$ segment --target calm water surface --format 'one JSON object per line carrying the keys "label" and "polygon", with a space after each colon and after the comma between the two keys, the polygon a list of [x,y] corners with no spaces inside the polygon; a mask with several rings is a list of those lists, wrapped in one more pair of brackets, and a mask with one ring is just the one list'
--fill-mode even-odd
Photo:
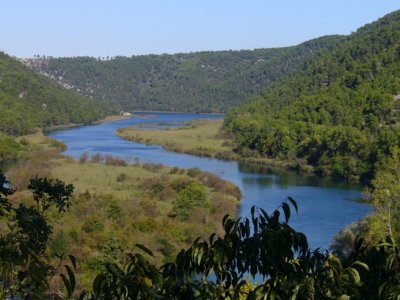
{"label": "calm water surface", "polygon": [[118,137],[115,132],[119,128],[131,125],[161,122],[166,126],[197,119],[212,119],[223,118],[219,115],[179,114],[163,113],[140,113],[141,118],[133,118],[109,123],[62,130],[51,132],[49,136],[62,141],[68,146],[67,155],[77,158],[84,152],[109,154],[132,160],[137,157],[141,162],[161,163],[165,165],[186,168],[198,167],[203,170],[211,172],[224,178],[234,183],[241,189],[243,196],[238,214],[240,216],[249,216],[251,206],[255,205],[271,212],[288,196],[295,198],[299,206],[299,215],[293,215],[290,223],[296,229],[305,233],[308,237],[310,246],[314,248],[319,247],[327,248],[333,236],[346,225],[365,216],[369,211],[369,207],[359,201],[362,195],[360,187],[341,181],[291,172],[273,173],[262,167],[235,162],[226,161],[170,152],[158,146],[147,146],[142,144],[126,141]]}

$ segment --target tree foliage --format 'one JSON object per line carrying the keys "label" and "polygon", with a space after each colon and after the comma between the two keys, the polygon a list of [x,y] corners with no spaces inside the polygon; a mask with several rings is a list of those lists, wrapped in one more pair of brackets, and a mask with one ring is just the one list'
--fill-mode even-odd
{"label": "tree foliage", "polygon": [[52,226],[48,223],[44,212],[56,203],[48,200],[50,196],[57,199],[63,198],[63,205],[69,205],[73,187],[67,184],[68,192],[64,191],[58,187],[65,185],[58,180],[55,185],[51,181],[36,179],[36,181],[46,182],[46,185],[36,186],[35,191],[35,197],[38,202],[38,207],[30,206],[21,203],[17,206],[12,205],[8,199],[14,192],[6,178],[1,172],[0,175],[0,213],[7,221],[8,230],[0,235],[0,276],[1,280],[0,289],[0,298],[13,297],[18,295],[29,298],[40,299],[46,294],[50,278],[55,275],[55,269],[48,263],[47,259],[46,250],[52,234]]}
{"label": "tree foliage", "polygon": [[305,163],[314,166],[316,172],[325,175],[331,175],[348,179],[368,181],[372,179],[377,161],[390,154],[392,149],[399,146],[400,137],[399,120],[400,83],[399,79],[400,71],[400,12],[396,11],[371,24],[366,25],[328,49],[323,49],[299,71],[285,75],[279,82],[265,88],[260,96],[255,97],[249,102],[230,111],[225,120],[225,128],[233,133],[238,144],[238,151],[243,153],[250,148],[263,156],[287,160],[297,160],[300,167]]}
{"label": "tree foliage", "polygon": [[[97,101],[84,97],[73,91],[68,90],[51,80],[34,72],[15,59],[1,52],[0,53],[0,132],[12,135],[19,135],[31,132],[37,127],[45,127],[57,125],[64,125],[70,123],[81,123],[88,124],[103,117],[112,110],[106,107],[104,101]],[[0,145],[0,159],[2,155],[2,150]],[[4,141],[0,141],[1,146]]]}
{"label": "tree foliage", "polygon": [[279,80],[286,74],[302,68],[302,66],[316,56],[320,49],[328,48],[344,38],[340,36],[328,36],[306,42],[300,45],[292,47],[253,50],[204,52],[181,54],[146,55],[127,57],[119,56],[109,59],[99,59],[92,57],[83,57],[34,59],[27,61],[28,65],[61,83],[71,86],[82,94],[100,99],[105,99],[117,104],[122,110],[142,110],[196,112],[226,112],[229,108],[244,102],[248,96],[260,92],[263,87]]}

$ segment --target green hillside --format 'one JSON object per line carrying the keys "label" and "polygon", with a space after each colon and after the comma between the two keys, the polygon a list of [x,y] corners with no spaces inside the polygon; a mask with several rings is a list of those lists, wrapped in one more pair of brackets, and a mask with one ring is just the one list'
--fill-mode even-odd
{"label": "green hillside", "polygon": [[96,102],[80,95],[74,91],[68,90],[51,80],[34,72],[15,59],[1,52],[0,53],[0,134],[5,133],[11,135],[18,135],[27,133],[32,131],[38,127],[46,127],[56,125],[61,125],[71,123],[89,123],[104,116],[108,108],[101,102]]}
{"label": "green hillside", "polygon": [[224,112],[236,105],[243,103],[251,95],[259,93],[263,87],[279,80],[288,73],[301,69],[313,59],[321,49],[329,49],[344,38],[339,36],[328,36],[303,43],[298,46],[283,48],[234,51],[203,52],[183,54],[166,55],[149,55],[126,57],[117,57],[110,59],[100,59],[89,57],[33,59],[28,61],[28,65],[39,71],[60,82],[72,86],[85,95],[112,101],[118,104],[121,109],[130,110],[149,110],[207,112]]}
{"label": "green hillside", "polygon": [[318,173],[354,179],[370,179],[379,160],[391,153],[394,148],[400,146],[399,110],[400,104],[400,11],[396,11],[376,21],[361,28],[329,49],[321,49],[315,57],[298,72],[290,73],[283,77],[279,83],[265,89],[261,96],[255,97],[248,103],[231,111],[226,119],[226,126],[234,135],[238,144],[238,150],[242,152],[253,150],[252,154],[286,160],[297,160],[299,165],[307,163],[313,165]]}

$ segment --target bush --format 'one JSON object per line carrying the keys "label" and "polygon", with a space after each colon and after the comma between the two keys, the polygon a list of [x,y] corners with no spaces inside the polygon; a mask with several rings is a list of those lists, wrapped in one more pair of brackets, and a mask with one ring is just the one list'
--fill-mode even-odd
{"label": "bush", "polygon": [[151,232],[156,230],[157,229],[157,225],[156,221],[152,218],[146,217],[142,218],[141,218],[134,223],[132,224],[133,228],[134,228],[142,232]]}
{"label": "bush", "polygon": [[85,152],[80,156],[79,161],[82,165],[83,164],[87,162],[89,157],[88,153],[86,152]]}
{"label": "bush", "polygon": [[82,226],[82,230],[87,233],[89,233],[102,232],[104,229],[104,225],[101,219],[97,216],[92,216],[87,218]]}
{"label": "bush", "polygon": [[175,167],[171,169],[169,173],[170,174],[178,174],[179,170],[179,168],[177,167]]}
{"label": "bush", "polygon": [[29,140],[24,137],[20,139],[19,143],[22,145],[28,147],[26,146],[30,146],[30,144]]}
{"label": "bush", "polygon": [[58,148],[60,151],[64,151],[67,150],[67,146],[62,142],[55,139],[49,138],[48,141],[49,141],[49,145],[52,147]]}
{"label": "bush", "polygon": [[104,157],[99,153],[97,153],[93,155],[92,154],[91,161],[95,163],[100,163],[100,162],[104,161]]}
{"label": "bush", "polygon": [[109,165],[120,166],[127,166],[127,164],[126,160],[112,156],[113,155],[106,155],[105,158],[105,164]]}
{"label": "bush", "polygon": [[145,163],[141,166],[146,170],[151,172],[158,173],[163,167],[163,165],[159,163],[158,164],[150,163]]}
{"label": "bush", "polygon": [[51,242],[51,243],[50,247],[53,254],[54,255],[61,255],[69,252],[69,248],[70,244],[68,235],[66,234],[64,230],[61,230],[55,234]]}
{"label": "bush", "polygon": [[209,202],[208,195],[203,185],[196,182],[192,182],[179,192],[175,205],[175,209],[178,214],[183,220],[187,220],[189,218],[190,210],[196,207],[209,208]]}
{"label": "bush", "polygon": [[193,178],[197,177],[198,176],[202,173],[201,169],[200,169],[196,167],[197,168],[191,168],[187,170],[187,175]]}
{"label": "bush", "polygon": [[161,240],[160,238],[158,242],[159,244],[158,251],[160,251],[164,256],[164,263],[172,262],[174,259],[174,255],[176,251],[176,249],[173,244],[170,243],[167,239],[163,238]]}
{"label": "bush", "polygon": [[126,181],[127,177],[125,173],[122,173],[118,175],[117,178],[117,182],[122,182]]}
{"label": "bush", "polygon": [[107,217],[115,221],[121,221],[121,220],[123,217],[123,213],[121,208],[116,201],[112,201],[109,205],[107,209],[106,208]]}

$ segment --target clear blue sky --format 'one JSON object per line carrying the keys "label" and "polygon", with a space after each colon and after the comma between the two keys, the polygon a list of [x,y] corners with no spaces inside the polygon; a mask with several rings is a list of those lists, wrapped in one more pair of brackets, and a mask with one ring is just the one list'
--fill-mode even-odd
{"label": "clear blue sky", "polygon": [[187,52],[205,50],[250,49],[294,45],[310,39],[329,34],[348,34],[365,24],[369,23],[390,12],[400,8],[400,1],[396,0],[237,0],[118,0],[110,1],[90,0],[0,0],[0,50],[18,57],[31,57],[35,54],[57,56],[106,56]]}

